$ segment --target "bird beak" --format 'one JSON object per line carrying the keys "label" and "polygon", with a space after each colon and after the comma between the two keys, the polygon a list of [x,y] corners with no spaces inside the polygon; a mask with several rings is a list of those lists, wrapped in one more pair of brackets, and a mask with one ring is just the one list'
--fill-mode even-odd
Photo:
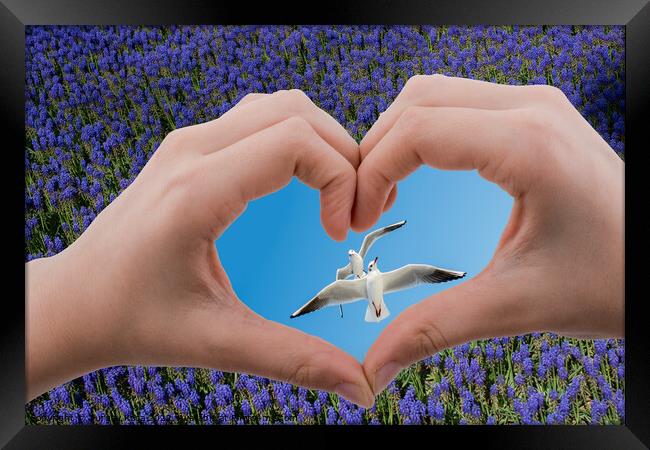
{"label": "bird beak", "polygon": [[378,257],[375,257],[374,262],[375,266],[378,260]]}

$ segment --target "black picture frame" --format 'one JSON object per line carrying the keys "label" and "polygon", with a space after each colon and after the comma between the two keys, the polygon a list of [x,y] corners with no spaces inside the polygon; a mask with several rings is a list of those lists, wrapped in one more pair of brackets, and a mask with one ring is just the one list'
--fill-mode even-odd
{"label": "black picture frame", "polygon": [[[313,445],[315,434],[331,433],[330,442],[359,433],[365,438],[384,442],[388,438],[411,445],[412,435],[428,440],[433,445],[440,445],[442,439],[452,440],[455,446],[478,445],[482,448],[645,448],[650,445],[650,370],[649,329],[645,322],[645,298],[640,295],[644,267],[632,261],[643,261],[641,237],[647,226],[641,197],[636,187],[641,185],[641,156],[650,141],[650,128],[644,121],[650,100],[650,5],[647,0],[586,0],[525,2],[521,0],[470,1],[450,0],[363,1],[284,4],[273,2],[158,1],[116,0],[105,2],[94,0],[0,0],[0,54],[3,60],[0,79],[2,125],[5,130],[1,141],[7,161],[2,179],[4,184],[5,224],[5,286],[0,329],[0,444],[12,449],[35,448],[98,448],[135,447],[135,440],[146,439],[146,447],[190,444],[194,440],[209,438],[212,445],[218,445],[219,434],[237,435],[236,445],[247,445],[253,430],[265,439],[289,431],[292,435],[282,440],[284,444]],[[487,24],[577,24],[624,25],[626,32],[626,137],[625,161],[632,163],[626,170],[626,403],[625,426],[527,426],[497,427],[490,426],[380,427],[152,427],[48,426],[25,426],[24,225],[24,139],[25,26],[53,24],[243,24],[248,23],[271,24],[453,24],[464,25]]]}

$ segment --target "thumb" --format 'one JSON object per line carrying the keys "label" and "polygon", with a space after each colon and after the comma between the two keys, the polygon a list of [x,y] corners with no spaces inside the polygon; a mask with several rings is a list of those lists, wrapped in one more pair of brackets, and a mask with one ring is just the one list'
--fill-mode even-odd
{"label": "thumb", "polygon": [[247,373],[286,382],[308,388],[325,390],[329,392],[335,392],[352,402],[367,408],[374,404],[374,396],[367,381],[362,367],[355,358],[322,339],[295,329],[263,318],[242,305],[242,311],[228,319],[229,325],[221,332],[212,327],[215,341],[214,351],[207,358],[208,365],[225,371]]}
{"label": "thumb", "polygon": [[508,275],[493,276],[487,268],[480,274],[464,283],[428,298],[410,307],[400,314],[381,334],[367,353],[363,366],[368,380],[375,394],[381,392],[402,369],[442,350],[474,340],[502,336],[523,334],[534,330],[536,326],[535,314],[530,314],[529,301],[521,285]]}

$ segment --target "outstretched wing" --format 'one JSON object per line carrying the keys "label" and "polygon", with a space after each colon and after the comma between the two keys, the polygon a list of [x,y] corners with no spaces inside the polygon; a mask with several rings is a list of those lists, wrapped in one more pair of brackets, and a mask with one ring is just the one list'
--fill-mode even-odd
{"label": "outstretched wing", "polygon": [[409,264],[395,270],[381,274],[384,288],[384,293],[388,293],[407,289],[423,283],[438,283],[463,278],[466,274],[466,272],[455,271],[422,264]]}
{"label": "outstretched wing", "polygon": [[386,234],[399,228],[405,224],[407,220],[403,220],[394,224],[375,230],[365,236],[360,250],[359,255],[364,259],[369,249],[375,241]]}
{"label": "outstretched wing", "polygon": [[341,280],[345,279],[351,275],[352,275],[352,267],[351,263],[348,263],[345,267],[339,268],[336,273],[336,278],[337,280]]}
{"label": "outstretched wing", "polygon": [[366,283],[366,279],[355,279],[353,280],[339,280],[332,283],[324,288],[312,299],[291,315],[290,318],[293,318],[315,311],[324,307],[353,302],[367,297]]}

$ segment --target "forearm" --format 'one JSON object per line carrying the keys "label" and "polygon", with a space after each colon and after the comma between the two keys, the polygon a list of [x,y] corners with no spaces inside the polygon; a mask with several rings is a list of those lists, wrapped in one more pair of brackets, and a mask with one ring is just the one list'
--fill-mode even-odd
{"label": "forearm", "polygon": [[107,337],[106,318],[102,308],[98,308],[94,298],[90,296],[82,278],[84,273],[70,266],[63,253],[53,257],[37,259],[26,264],[26,359],[27,401],[58,385],[111,363],[107,350],[111,346],[111,342],[100,342]]}

